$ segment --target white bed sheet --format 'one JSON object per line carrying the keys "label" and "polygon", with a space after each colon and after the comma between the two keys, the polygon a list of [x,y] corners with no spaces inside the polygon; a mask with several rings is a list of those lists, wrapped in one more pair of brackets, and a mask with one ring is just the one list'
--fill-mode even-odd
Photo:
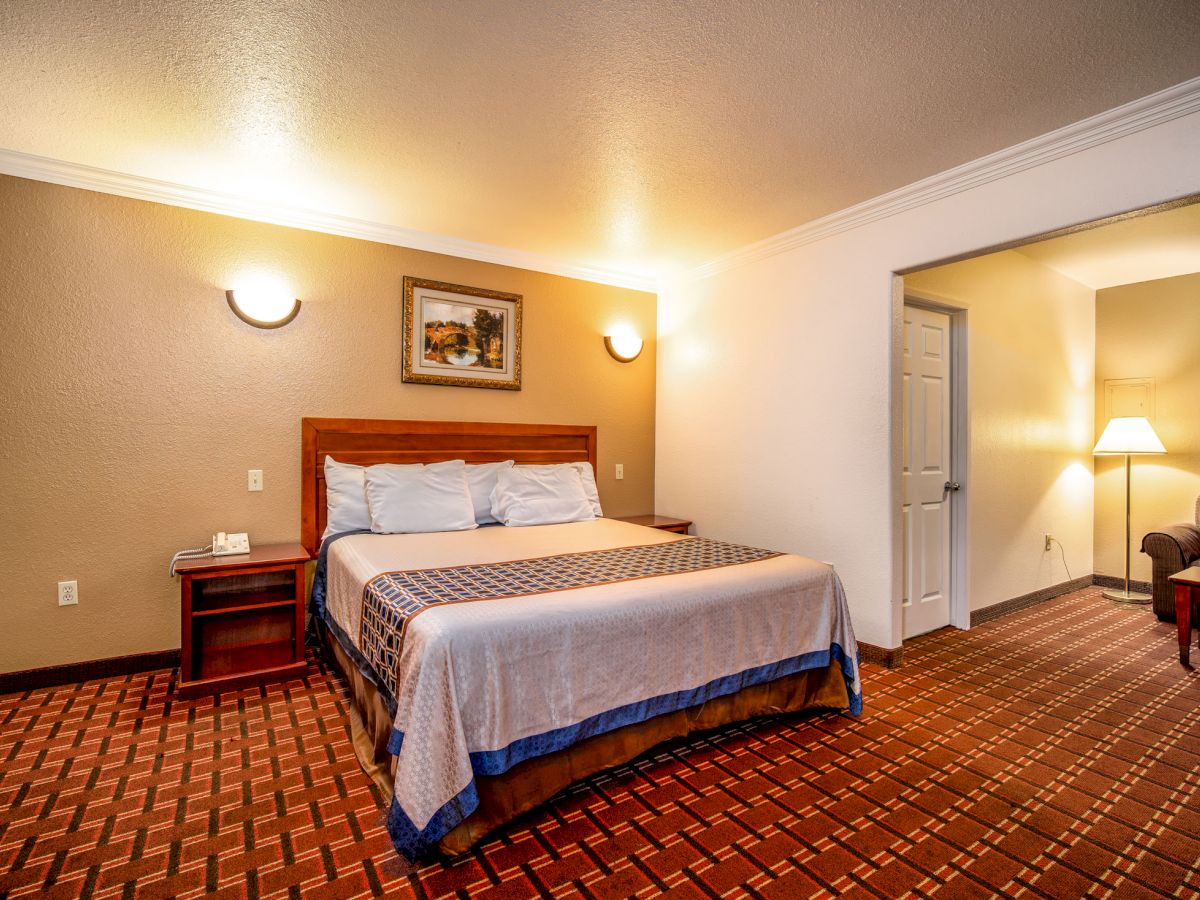
{"label": "white bed sheet", "polygon": [[[533,739],[635,703],[716,683],[757,668],[840,647],[852,671],[851,695],[858,695],[857,652],[842,586],[832,567],[794,554],[743,564],[514,598],[434,606],[410,621],[399,665],[396,728],[404,736],[396,767],[396,802],[416,830],[445,826],[445,808],[474,784],[470,753],[501,751],[520,739]],[[607,518],[581,522],[521,528],[496,527],[440,534],[352,535],[335,542],[328,551],[326,603],[331,616],[357,646],[365,584],[385,572],[497,562],[686,539],[676,535]]]}

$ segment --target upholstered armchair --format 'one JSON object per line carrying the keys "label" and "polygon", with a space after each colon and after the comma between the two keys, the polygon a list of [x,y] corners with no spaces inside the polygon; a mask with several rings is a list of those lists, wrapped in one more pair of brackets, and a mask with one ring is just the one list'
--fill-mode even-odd
{"label": "upholstered armchair", "polygon": [[1156,615],[1161,621],[1174,621],[1174,591],[1167,577],[1190,566],[1200,558],[1200,498],[1197,498],[1194,524],[1173,525],[1145,535],[1140,549],[1152,558],[1152,576],[1153,608]]}

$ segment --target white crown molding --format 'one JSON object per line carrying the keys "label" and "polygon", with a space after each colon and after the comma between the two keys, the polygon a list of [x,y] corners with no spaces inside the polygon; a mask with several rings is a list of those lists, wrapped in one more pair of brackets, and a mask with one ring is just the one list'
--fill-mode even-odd
{"label": "white crown molding", "polygon": [[257,201],[234,195],[0,148],[0,174],[46,182],[252,220],[432,252],[654,293],[670,282],[697,280],[752,263],[968,190],[1148,128],[1200,111],[1200,81],[1198,77],[906,186],[717,257],[678,275],[661,279],[563,261],[540,254],[471,241],[314,210]]}
{"label": "white crown molding", "polygon": [[1200,76],[1174,86],[924,179],[714,258],[682,274],[679,281],[698,280],[779,254],[997,180],[1184,116],[1200,111]]}
{"label": "white crown molding", "polygon": [[654,293],[657,286],[654,278],[573,263],[538,254],[329,213],[254,200],[194,186],[164,181],[0,148],[0,174],[12,176],[245,219],[415,249]]}

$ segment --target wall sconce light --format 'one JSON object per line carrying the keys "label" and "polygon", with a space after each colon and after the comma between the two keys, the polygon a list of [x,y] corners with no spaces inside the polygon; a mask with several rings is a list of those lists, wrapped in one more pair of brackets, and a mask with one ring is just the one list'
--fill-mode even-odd
{"label": "wall sconce light", "polygon": [[608,353],[616,360],[623,363],[631,362],[639,356],[644,347],[644,340],[631,330],[627,328],[615,329],[613,333],[604,337],[604,345]]}
{"label": "wall sconce light", "polygon": [[290,297],[285,291],[254,286],[235,291],[231,290],[225,291],[228,305],[237,317],[248,324],[258,328],[267,329],[279,328],[293,321],[299,313],[301,305],[300,300]]}

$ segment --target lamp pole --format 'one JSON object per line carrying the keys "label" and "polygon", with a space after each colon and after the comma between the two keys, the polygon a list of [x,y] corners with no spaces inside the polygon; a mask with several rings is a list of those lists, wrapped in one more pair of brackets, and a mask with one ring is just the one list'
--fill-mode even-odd
{"label": "lamp pole", "polygon": [[1132,592],[1131,587],[1131,540],[1132,536],[1131,525],[1131,453],[1124,453],[1126,482],[1125,501],[1125,557],[1124,590],[1115,589],[1102,591],[1102,597],[1120,602],[1136,604],[1145,604],[1151,601],[1151,596],[1140,592]]}
{"label": "lamp pole", "polygon": [[1125,593],[1127,599],[1130,595],[1131,547],[1131,454],[1125,453],[1126,495],[1125,540]]}

